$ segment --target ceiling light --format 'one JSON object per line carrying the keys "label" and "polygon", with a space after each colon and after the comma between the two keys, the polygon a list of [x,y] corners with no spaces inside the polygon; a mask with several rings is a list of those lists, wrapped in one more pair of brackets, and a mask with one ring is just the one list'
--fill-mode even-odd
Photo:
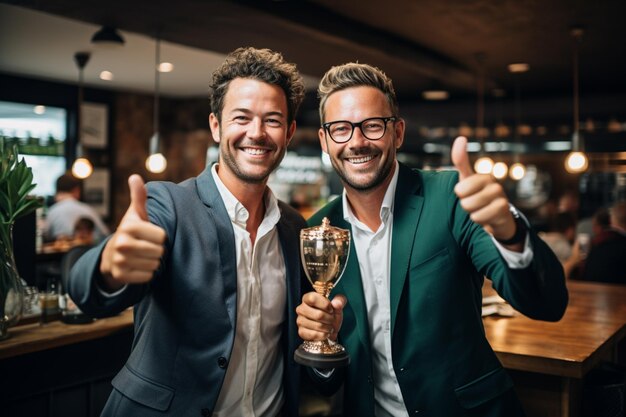
{"label": "ceiling light", "polygon": [[172,63],[168,62],[161,62],[158,67],[158,71],[162,73],[168,73],[174,70],[174,66]]}
{"label": "ceiling light", "polygon": [[584,32],[582,28],[576,27],[569,32],[574,40],[573,78],[574,92],[573,130],[572,139],[572,152],[566,157],[565,166],[568,173],[583,173],[588,167],[588,159],[583,150],[583,139],[580,133],[579,118],[579,65],[578,52],[582,37]]}
{"label": "ceiling light", "polygon": [[153,173],[160,173],[164,172],[167,166],[167,161],[163,154],[159,151],[160,147],[159,120],[159,107],[160,85],[160,74],[159,70],[160,56],[160,39],[157,33],[155,45],[155,72],[154,77],[155,83],[153,113],[153,134],[150,139],[149,146],[149,155],[145,163],[147,170]]}
{"label": "ceiling light", "polygon": [[425,100],[436,101],[447,100],[449,97],[449,92],[445,89],[443,87],[440,81],[436,79],[431,79],[426,89],[422,91],[422,96]]}
{"label": "ceiling light", "polygon": [[518,181],[522,179],[525,175],[526,171],[526,169],[524,165],[520,163],[516,163],[511,166],[509,173],[511,179]]}
{"label": "ceiling light", "polygon": [[123,46],[125,42],[124,38],[121,35],[118,30],[112,27],[108,26],[104,26],[92,36],[91,42],[97,44],[102,45],[119,46]]}
{"label": "ceiling light", "polygon": [[530,68],[528,63],[513,63],[508,65],[508,68],[509,72],[514,73],[523,73],[529,71]]}
{"label": "ceiling light", "polygon": [[146,162],[146,166],[147,170],[153,173],[160,173],[164,172],[167,166],[167,162],[165,157],[160,153],[155,153],[157,154],[152,154],[147,158]]}
{"label": "ceiling light", "polygon": [[114,77],[112,72],[105,70],[106,71],[102,71],[99,76],[100,79],[105,81],[109,81],[113,80]]}
{"label": "ceiling light", "polygon": [[526,172],[526,168],[521,161],[521,153],[519,149],[521,144],[520,135],[530,135],[532,132],[532,128],[528,125],[522,124],[522,111],[521,88],[521,80],[522,74],[529,71],[529,65],[526,63],[514,63],[507,66],[509,71],[510,72],[515,75],[515,118],[514,139],[517,149],[513,154],[513,163],[509,171],[509,175],[511,179],[518,181],[523,178]]}
{"label": "ceiling light", "polygon": [[493,171],[494,163],[492,159],[488,157],[482,157],[478,159],[477,159],[474,165],[474,169],[476,173],[483,174],[489,174]]}
{"label": "ceiling light", "polygon": [[46,107],[42,105],[36,105],[35,107],[34,105],[33,112],[36,114],[41,115],[45,113],[46,109]]}
{"label": "ceiling light", "polygon": [[449,92],[445,90],[425,90],[422,92],[422,96],[425,100],[436,101],[447,100],[449,97]]}
{"label": "ceiling light", "polygon": [[82,157],[77,159],[76,159],[72,166],[71,173],[77,178],[81,179],[85,179],[89,177],[93,172],[93,166],[87,158]]}
{"label": "ceiling light", "polygon": [[82,130],[82,117],[83,95],[84,73],[84,69],[90,58],[90,52],[77,52],[74,56],[75,62],[79,70],[78,91],[76,124],[77,126],[76,132],[75,153],[75,159],[72,165],[72,173],[76,178],[84,179],[90,176],[93,171],[93,166],[87,158],[83,156],[83,147],[81,142]]}
{"label": "ceiling light", "polygon": [[498,162],[494,164],[492,171],[493,176],[498,179],[502,179],[506,177],[508,172],[508,167],[506,163],[502,162]]}

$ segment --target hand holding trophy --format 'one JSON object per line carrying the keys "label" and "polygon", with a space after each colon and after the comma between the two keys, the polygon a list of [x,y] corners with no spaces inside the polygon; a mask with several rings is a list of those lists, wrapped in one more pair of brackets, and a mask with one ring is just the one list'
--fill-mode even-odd
{"label": "hand holding trophy", "polygon": [[[316,292],[328,298],[331,291],[340,279],[347,263],[350,249],[350,230],[338,228],[331,226],[328,218],[324,218],[321,226],[303,229],[300,236],[301,252],[303,267],[308,279]],[[299,346],[294,355],[295,361],[300,364],[322,369],[339,367],[349,365],[350,358],[344,347],[329,339],[321,341],[305,341]]]}

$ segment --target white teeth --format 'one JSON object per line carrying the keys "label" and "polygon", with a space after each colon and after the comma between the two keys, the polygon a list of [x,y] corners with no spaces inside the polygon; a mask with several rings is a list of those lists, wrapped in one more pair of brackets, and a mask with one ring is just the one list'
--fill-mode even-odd
{"label": "white teeth", "polygon": [[246,148],[242,149],[247,153],[253,155],[262,155],[267,153],[268,151],[269,150],[250,148]]}
{"label": "white teeth", "polygon": [[369,161],[373,159],[373,156],[369,155],[371,156],[367,156],[356,158],[348,158],[348,160],[350,163],[357,164],[364,163]]}

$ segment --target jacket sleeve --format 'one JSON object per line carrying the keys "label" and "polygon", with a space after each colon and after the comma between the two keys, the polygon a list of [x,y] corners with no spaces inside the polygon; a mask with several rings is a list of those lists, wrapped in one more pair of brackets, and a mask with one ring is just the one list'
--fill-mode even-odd
{"label": "jacket sleeve", "polygon": [[[69,281],[68,291],[72,299],[83,312],[93,317],[105,317],[115,315],[140,301],[145,294],[150,290],[150,283],[142,284],[130,284],[115,293],[107,294],[98,284],[103,279],[99,269],[102,253],[110,237],[85,253],[72,268]],[[150,222],[164,228],[169,237],[174,231],[172,216],[172,211],[171,197],[166,188],[157,183],[150,183],[147,188],[148,192],[147,210]],[[155,279],[160,275],[168,252],[168,244],[170,240],[166,238],[165,252],[161,260],[161,264],[155,273]]]}
{"label": "jacket sleeve", "polygon": [[68,284],[68,291],[72,299],[84,313],[92,317],[106,317],[115,315],[139,301],[142,295],[145,290],[145,286],[137,285],[127,285],[122,289],[112,294],[108,294],[102,290],[98,284],[102,279],[99,268],[102,252],[109,239],[86,252],[75,264],[72,268],[70,278]]}
{"label": "jacket sleeve", "polygon": [[473,222],[466,211],[461,207],[458,199],[454,193],[453,188],[457,181],[457,175],[453,175],[448,185],[450,200],[451,223],[450,227],[455,238],[463,250],[469,257],[477,272],[492,280],[494,289],[517,310],[530,318],[549,321],[559,321],[567,308],[568,298],[564,272],[561,264],[550,248],[541,240],[533,229],[529,229],[530,244],[533,252],[533,259],[528,267],[520,269],[511,269],[498,251],[490,236],[484,231],[483,227]]}

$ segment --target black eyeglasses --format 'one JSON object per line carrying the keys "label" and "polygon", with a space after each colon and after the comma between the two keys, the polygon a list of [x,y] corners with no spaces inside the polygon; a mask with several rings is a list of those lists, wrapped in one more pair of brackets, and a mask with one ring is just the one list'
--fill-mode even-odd
{"label": "black eyeglasses", "polygon": [[366,119],[360,122],[354,123],[342,120],[324,123],[322,126],[334,142],[339,143],[347,143],[352,137],[356,127],[360,128],[362,133],[365,138],[371,141],[379,140],[381,138],[386,134],[387,122],[391,121],[395,122],[397,119],[396,115],[389,117],[375,117]]}

